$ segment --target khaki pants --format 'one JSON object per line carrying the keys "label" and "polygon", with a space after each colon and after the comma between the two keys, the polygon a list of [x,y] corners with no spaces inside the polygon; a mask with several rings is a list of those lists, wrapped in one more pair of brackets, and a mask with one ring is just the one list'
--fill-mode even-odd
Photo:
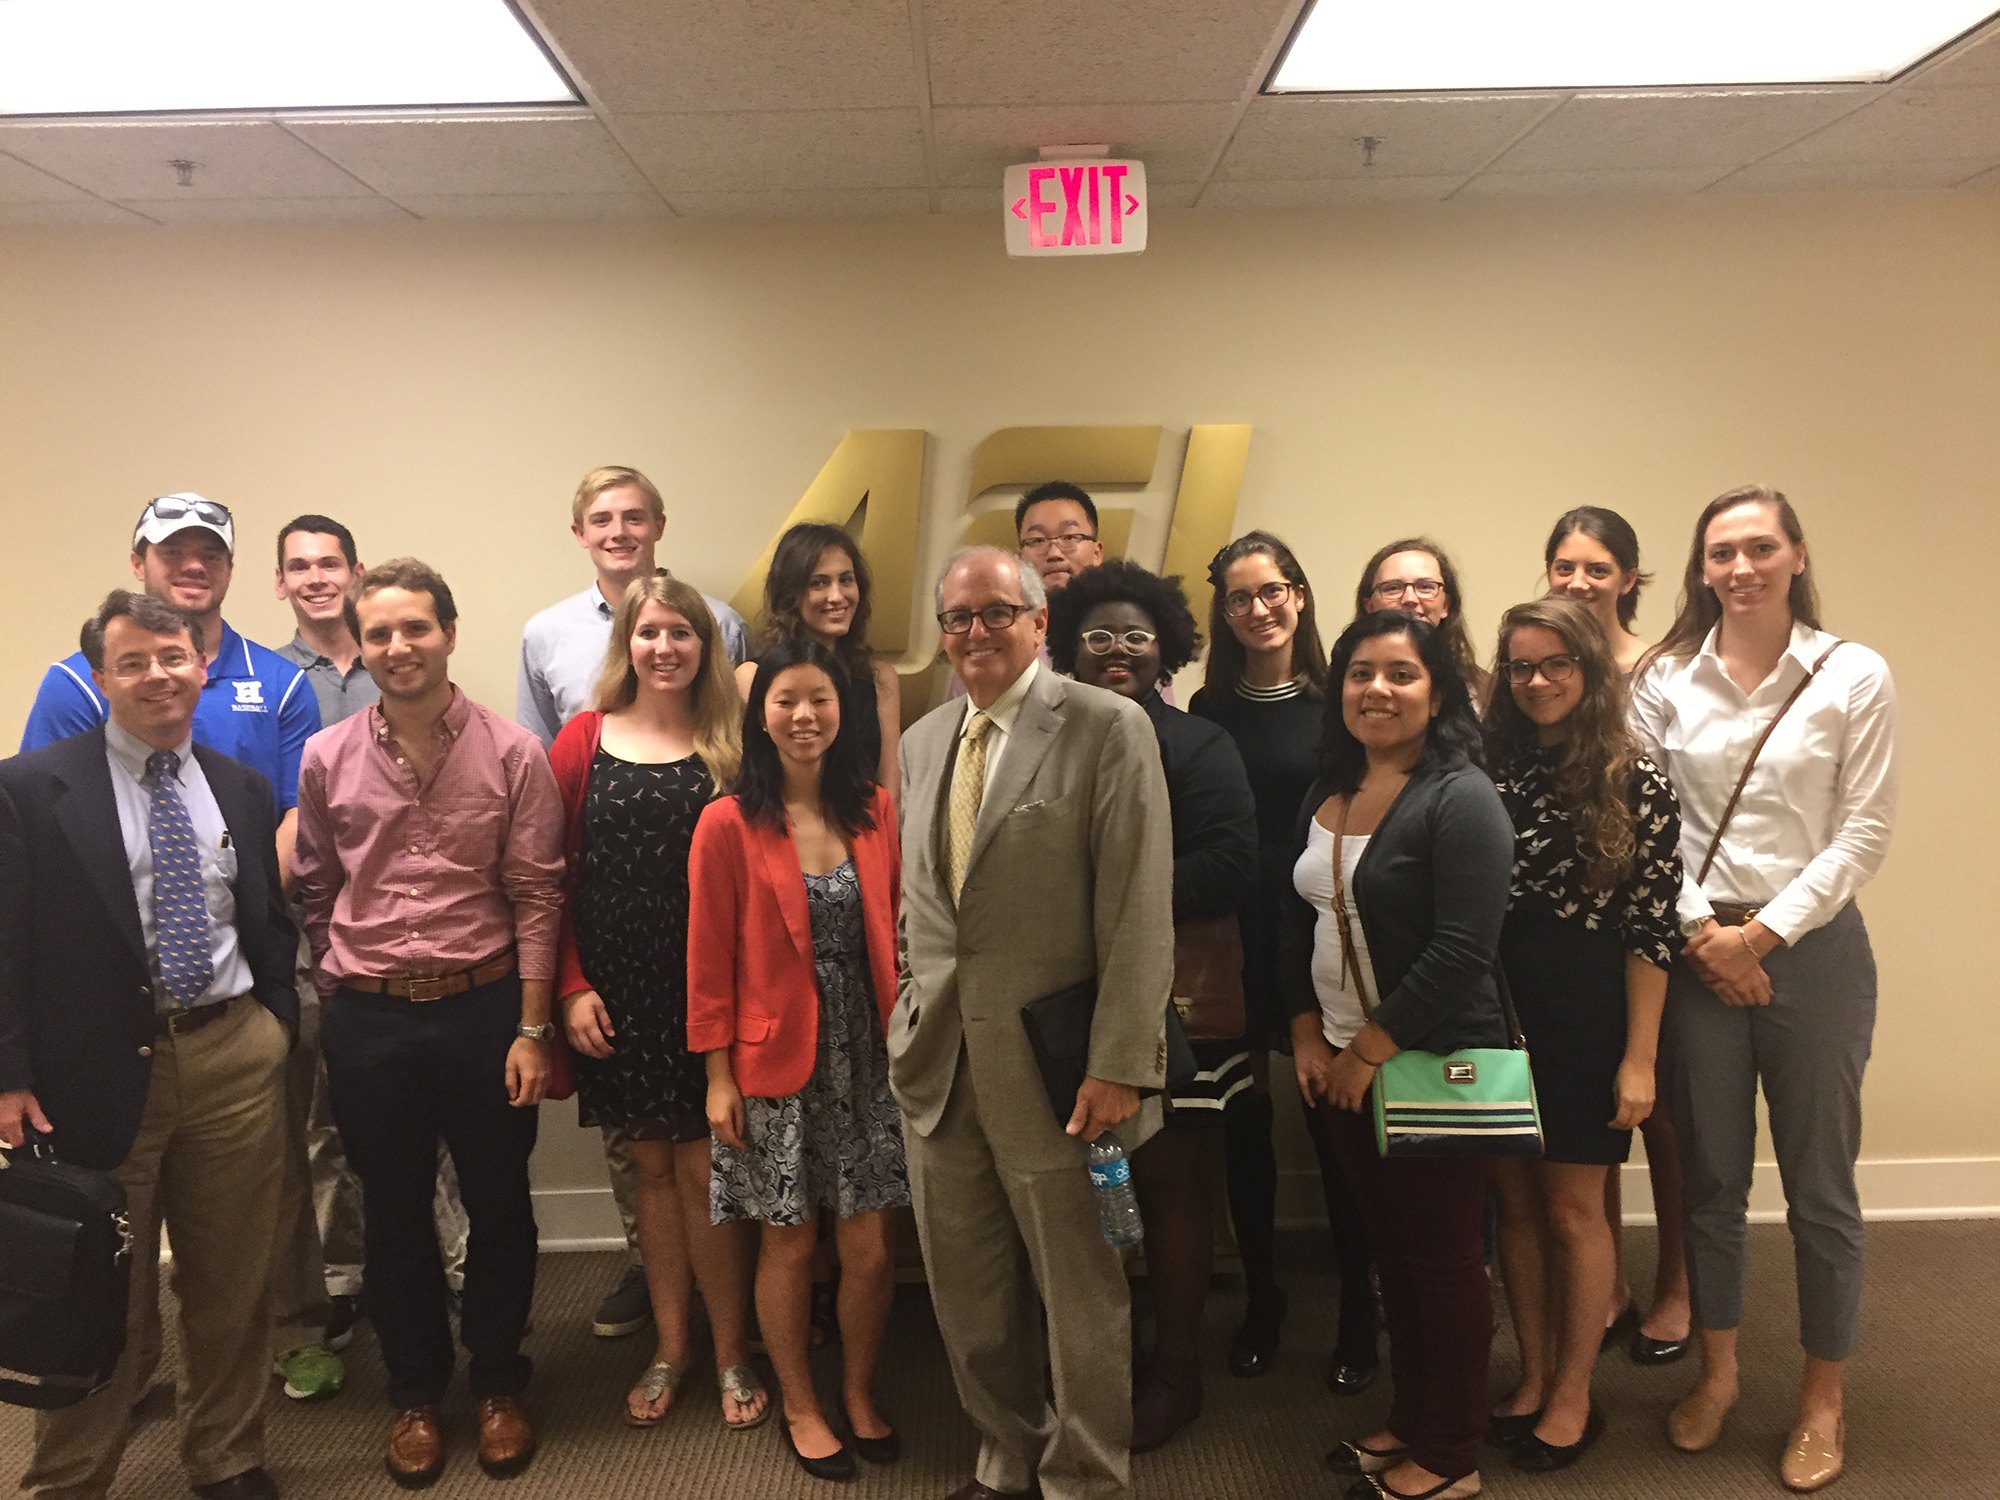
{"label": "khaki pants", "polygon": [[[1039,1482],[1045,1500],[1119,1500],[1129,1494],[1131,1411],[1130,1305],[1121,1256],[1103,1239],[1097,1207],[1083,1162],[1055,1171],[1014,1171],[998,1165],[983,1128],[970,1069],[962,1058],[944,1113],[929,1137],[904,1129],[911,1187],[933,1304],[962,1406],[982,1435],[975,1477],[993,1490],[1021,1494]],[[1054,1382],[1054,1409],[1048,1402],[1043,1374],[1045,1349]],[[1040,1097],[1001,1101],[1001,1108],[1040,1108]]]}
{"label": "khaki pants", "polygon": [[183,1036],[159,1035],[152,1044],[152,1076],[139,1133],[116,1174],[126,1192],[134,1243],[127,1346],[106,1389],[70,1408],[36,1414],[34,1455],[21,1489],[46,1500],[101,1500],[111,1484],[127,1441],[144,1365],[143,1329],[158,1318],[158,1256],[163,1222],[174,1244],[173,1288],[179,1300],[182,1373],[180,1418],[182,1459],[190,1484],[215,1483],[263,1463],[263,1402],[267,1391],[269,1303],[265,1294],[276,1226],[281,1173],[283,1077],[288,1041],[284,1027],[258,1001],[244,996],[222,1018]]}

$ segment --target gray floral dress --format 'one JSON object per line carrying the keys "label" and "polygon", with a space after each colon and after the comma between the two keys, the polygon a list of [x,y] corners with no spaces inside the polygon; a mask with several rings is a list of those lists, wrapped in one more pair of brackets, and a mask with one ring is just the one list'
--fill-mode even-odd
{"label": "gray floral dress", "polygon": [[712,1155],[711,1220],[750,1219],[788,1226],[810,1222],[824,1205],[844,1218],[910,1203],[899,1111],[889,1088],[886,1047],[870,973],[857,871],[850,859],[826,876],[805,875],[819,1004],[815,1071],[800,1093],[781,1098],[745,1098],[746,1149],[715,1144]]}

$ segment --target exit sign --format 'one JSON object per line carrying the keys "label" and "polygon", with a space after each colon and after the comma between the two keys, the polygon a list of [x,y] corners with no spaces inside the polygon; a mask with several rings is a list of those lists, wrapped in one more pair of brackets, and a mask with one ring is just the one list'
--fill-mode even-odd
{"label": "exit sign", "polygon": [[1009,256],[1030,257],[1126,254],[1144,251],[1147,235],[1147,196],[1144,163],[1134,160],[1095,159],[1021,164],[1007,167],[1004,186],[1006,244]]}

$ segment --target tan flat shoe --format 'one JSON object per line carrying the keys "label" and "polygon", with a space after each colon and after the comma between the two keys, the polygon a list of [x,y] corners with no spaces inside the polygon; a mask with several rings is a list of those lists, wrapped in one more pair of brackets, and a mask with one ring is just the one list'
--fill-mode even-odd
{"label": "tan flat shoe", "polygon": [[1714,1445],[1720,1435],[1725,1419],[1735,1403],[1718,1401],[1703,1395],[1699,1387],[1670,1411],[1667,1422],[1668,1435],[1673,1446],[1683,1452],[1700,1452]]}
{"label": "tan flat shoe", "polygon": [[1829,1484],[1841,1474],[1844,1462],[1844,1418],[1837,1425],[1831,1436],[1815,1429],[1801,1428],[1791,1431],[1780,1467],[1780,1478],[1786,1487],[1796,1492],[1815,1491]]}

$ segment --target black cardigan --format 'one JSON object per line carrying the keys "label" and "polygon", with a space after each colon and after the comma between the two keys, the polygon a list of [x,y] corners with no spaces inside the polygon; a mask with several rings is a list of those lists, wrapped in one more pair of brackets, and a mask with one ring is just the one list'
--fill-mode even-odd
{"label": "black cardigan", "polygon": [[[1385,814],[1356,867],[1352,887],[1377,985],[1374,1018],[1400,1048],[1445,1053],[1465,1047],[1500,1047],[1510,1044],[1495,976],[1499,940],[1507,909],[1514,850],[1513,825],[1492,782],[1478,768],[1463,762],[1447,769],[1419,766]],[[1279,974],[1282,999],[1290,1016],[1318,1012],[1319,1006],[1311,971],[1317,912],[1288,884],[1279,916]],[[1293,842],[1294,865],[1307,846],[1310,820],[1332,790],[1317,780],[1299,810]]]}
{"label": "black cardigan", "polygon": [[1155,730],[1170,798],[1174,858],[1173,911],[1175,922],[1224,916],[1236,911],[1255,888],[1259,866],[1255,803],[1239,753],[1229,735],[1217,725],[1170,706],[1152,694],[1142,704]]}

